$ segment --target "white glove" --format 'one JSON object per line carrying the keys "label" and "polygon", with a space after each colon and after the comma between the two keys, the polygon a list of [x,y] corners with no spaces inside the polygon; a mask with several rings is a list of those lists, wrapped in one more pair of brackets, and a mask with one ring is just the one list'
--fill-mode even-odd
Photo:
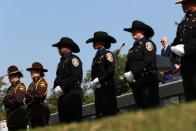
{"label": "white glove", "polygon": [[129,72],[124,73],[124,77],[128,80],[126,81],[133,82],[134,82],[134,76],[132,72],[133,71],[129,71]]}
{"label": "white glove", "polygon": [[180,56],[184,56],[185,52],[184,49],[184,45],[182,44],[178,44],[180,45],[173,46],[171,47],[171,51],[177,55]]}
{"label": "white glove", "polygon": [[96,78],[94,80],[90,82],[90,88],[94,89],[95,88],[100,88],[101,86],[99,82],[99,80],[100,79]]}
{"label": "white glove", "polygon": [[54,90],[54,93],[58,96],[62,95],[63,93],[63,91],[60,86],[56,86]]}
{"label": "white glove", "polygon": [[23,100],[23,104],[26,108],[29,104],[26,104],[26,98],[24,98]]}

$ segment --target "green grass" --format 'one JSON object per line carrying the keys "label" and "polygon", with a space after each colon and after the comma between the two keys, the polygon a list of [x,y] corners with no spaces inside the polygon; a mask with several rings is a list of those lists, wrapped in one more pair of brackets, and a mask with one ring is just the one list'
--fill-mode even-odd
{"label": "green grass", "polygon": [[66,124],[62,125],[50,126],[44,128],[34,129],[38,131],[42,130],[45,131],[45,130],[50,131],[195,131],[196,129],[196,103],[190,103],[188,104],[183,104],[179,105],[171,106],[165,108],[153,110],[144,111],[140,111],[133,113],[129,113],[119,114],[119,115],[98,120],[81,122],[82,123],[74,123],[67,125]]}

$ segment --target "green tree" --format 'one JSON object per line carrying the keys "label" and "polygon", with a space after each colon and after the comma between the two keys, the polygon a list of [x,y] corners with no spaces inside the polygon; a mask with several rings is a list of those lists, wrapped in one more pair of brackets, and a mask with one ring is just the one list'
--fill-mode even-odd
{"label": "green tree", "polygon": [[[8,85],[3,81],[4,77],[0,77],[0,115],[2,114],[2,109],[3,99],[5,95],[6,91],[5,87],[4,90],[2,87],[6,85]],[[2,116],[0,116],[0,117],[1,117]]]}
{"label": "green tree", "polygon": [[124,77],[124,71],[125,65],[127,60],[126,55],[122,54],[120,54],[118,50],[114,51],[113,53],[116,59],[116,64],[115,77],[116,81],[117,95],[121,95],[125,93],[131,92],[130,86],[129,85],[127,81]]}
{"label": "green tree", "polygon": [[58,102],[57,104],[58,96],[53,93],[53,89],[49,88],[52,90],[50,90],[51,94],[46,98],[46,102],[48,105],[50,109],[51,113],[57,112]]}
{"label": "green tree", "polygon": [[83,92],[83,102],[84,104],[88,104],[94,102],[95,101],[94,90],[93,90],[89,87],[89,83],[91,80],[91,70],[88,70],[86,74],[86,76],[83,80],[82,86]]}
{"label": "green tree", "polygon": [[4,97],[6,90],[5,88],[1,88],[6,85],[8,85],[3,81],[4,77],[0,77],[0,99],[2,99]]}

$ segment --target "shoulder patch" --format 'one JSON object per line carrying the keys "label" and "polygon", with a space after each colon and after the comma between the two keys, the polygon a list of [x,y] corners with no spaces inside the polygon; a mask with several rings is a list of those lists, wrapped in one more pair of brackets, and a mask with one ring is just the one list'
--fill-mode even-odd
{"label": "shoulder patch", "polygon": [[193,18],[192,21],[192,23],[196,23],[196,18]]}
{"label": "shoulder patch", "polygon": [[77,58],[73,58],[72,60],[72,64],[76,67],[80,66],[78,65],[80,64],[78,59]]}
{"label": "shoulder patch", "polygon": [[153,49],[154,48],[152,43],[150,42],[146,42],[145,46],[146,44],[146,48],[148,51],[152,51]]}
{"label": "shoulder patch", "polygon": [[18,90],[22,91],[26,91],[26,87],[22,85],[21,84],[18,88]]}
{"label": "shoulder patch", "polygon": [[47,82],[43,80],[38,84],[42,87],[47,87]]}
{"label": "shoulder patch", "polygon": [[106,55],[106,59],[111,62],[113,62],[113,55],[111,53],[107,53]]}

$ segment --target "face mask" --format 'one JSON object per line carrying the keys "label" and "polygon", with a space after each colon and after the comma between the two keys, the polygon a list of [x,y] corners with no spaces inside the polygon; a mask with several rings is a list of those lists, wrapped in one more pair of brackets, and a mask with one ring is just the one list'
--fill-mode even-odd
{"label": "face mask", "polygon": [[32,78],[36,78],[40,77],[40,74],[38,73],[32,73]]}

